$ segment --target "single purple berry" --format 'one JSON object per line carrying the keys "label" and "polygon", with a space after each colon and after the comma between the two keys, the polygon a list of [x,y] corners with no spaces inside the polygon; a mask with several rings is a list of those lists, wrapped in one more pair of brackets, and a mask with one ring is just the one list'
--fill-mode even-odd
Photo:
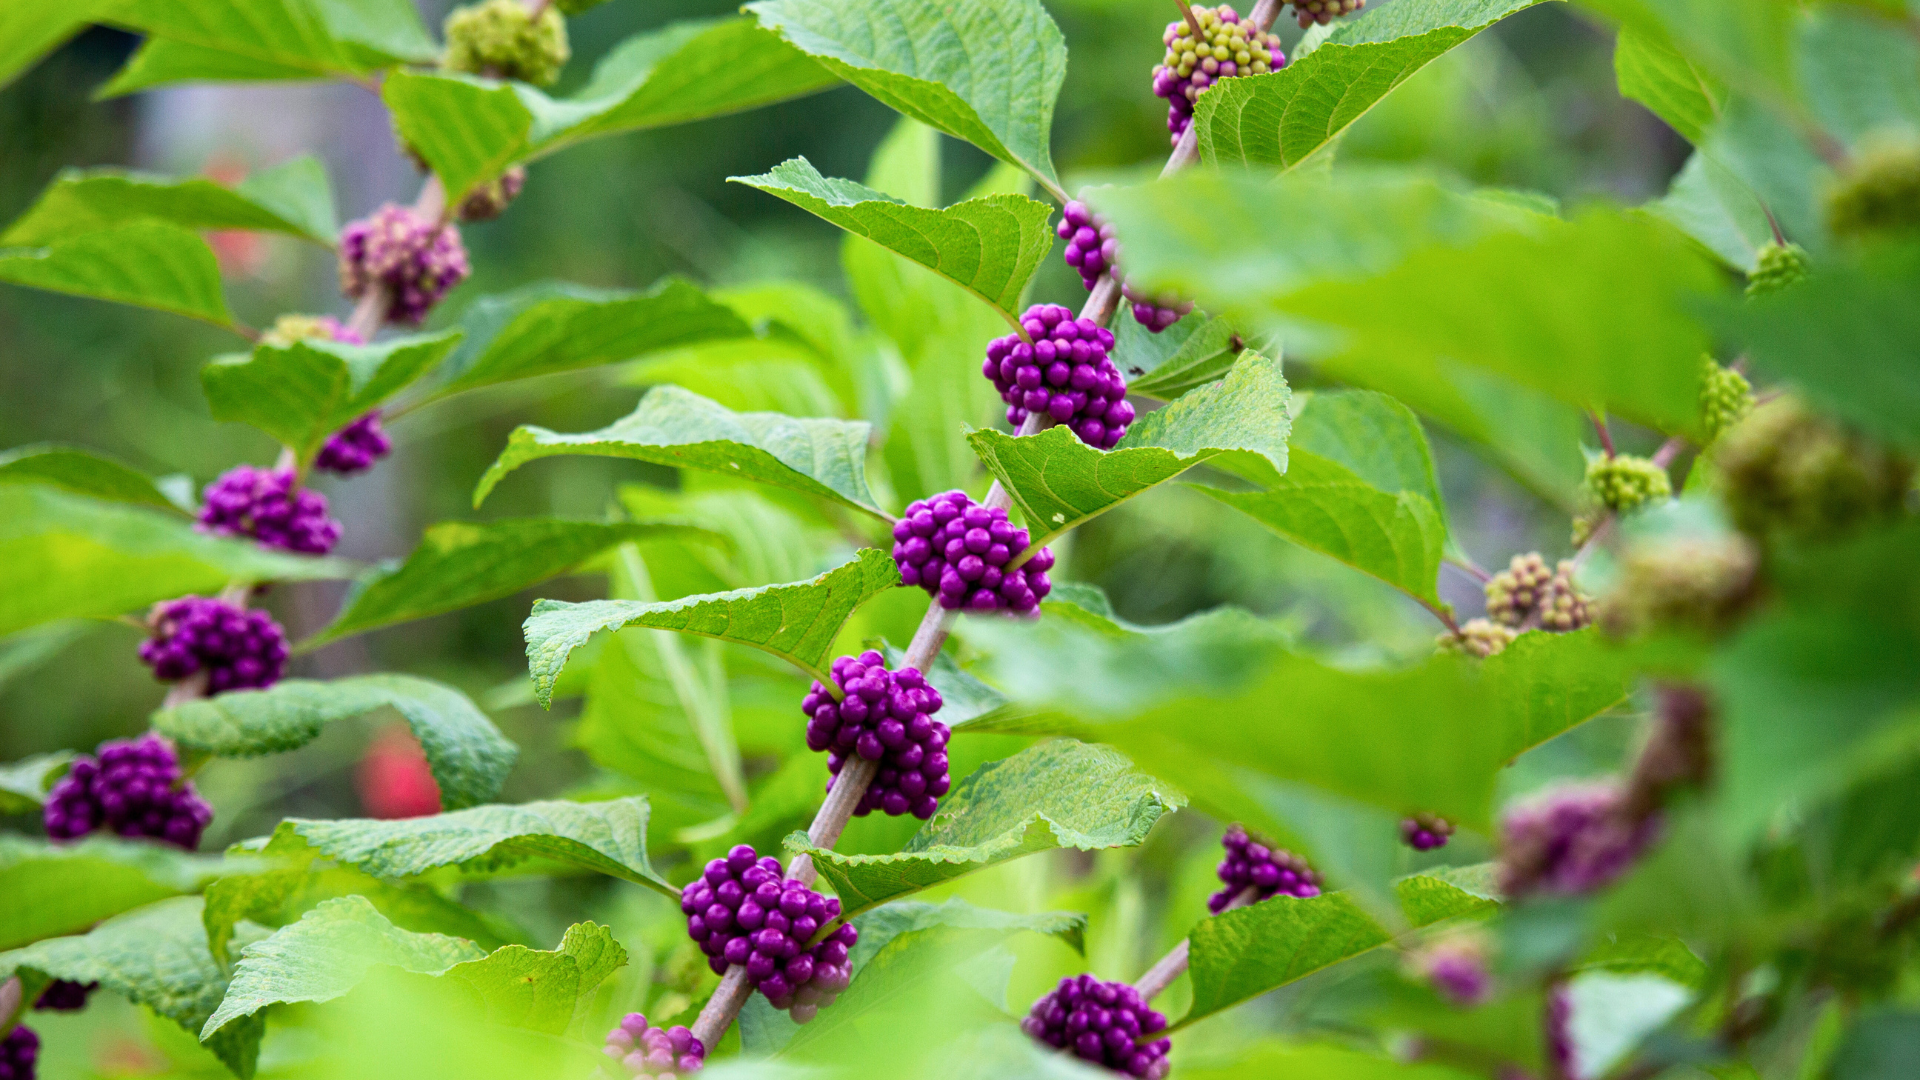
{"label": "single purple berry", "polygon": [[345,476],[364,471],[391,451],[391,441],[382,430],[380,410],[376,409],[361,416],[328,438],[314,461],[314,467],[319,470]]}
{"label": "single purple berry", "polygon": [[339,267],[342,291],[356,300],[377,286],[386,290],[386,320],[417,325],[443,296],[470,273],[468,259],[457,228],[419,215],[411,209],[388,203],[368,217],[348,224],[341,233]]}
{"label": "single purple berry", "polygon": [[1102,450],[1110,449],[1121,439],[1136,413],[1125,397],[1125,382],[1108,355],[1115,341],[1112,333],[1088,319],[1077,319],[1062,305],[1031,306],[1021,318],[1022,328],[1029,342],[1016,333],[990,341],[982,370],[1008,404],[1007,421],[1017,428],[1032,414],[1048,413],[1055,422],[1069,426],[1083,442]]}
{"label": "single purple berry", "polygon": [[879,808],[892,817],[910,813],[924,821],[935,814],[939,800],[951,787],[946,746],[951,733],[946,725],[932,719],[943,703],[940,695],[914,667],[889,672],[881,653],[869,650],[858,657],[842,656],[831,667],[832,688],[815,681],[801,703],[807,718],[806,739],[809,750],[829,752],[829,771],[837,778],[850,753],[879,763],[879,771],[853,813],[862,817]]}
{"label": "single purple berry", "polygon": [[0,1080],[34,1080],[40,1043],[36,1033],[25,1024],[15,1026],[0,1042]]}
{"label": "single purple berry", "polygon": [[1218,914],[1226,910],[1244,891],[1253,890],[1251,902],[1259,902],[1281,895],[1310,899],[1321,894],[1321,877],[1304,859],[1249,833],[1237,823],[1229,828],[1222,841],[1227,855],[1217,868],[1217,875],[1225,887],[1208,898],[1210,913]]}
{"label": "single purple berry", "polygon": [[628,1075],[639,1080],[666,1080],[699,1071],[703,1067],[706,1054],[705,1045],[684,1026],[668,1028],[650,1027],[645,1016],[637,1012],[627,1014],[606,1036],[603,1053],[624,1067]]}
{"label": "single purple berry", "polygon": [[978,613],[1005,611],[1024,616],[1036,613],[1040,602],[1052,589],[1047,573],[1055,563],[1050,548],[1039,548],[1023,563],[1010,569],[1008,565],[1030,547],[1029,531],[1012,527],[1004,508],[989,508],[974,503],[964,492],[955,490],[911,503],[895,526],[893,555],[905,585],[923,588],[947,610],[966,610]]}
{"label": "single purple berry", "polygon": [[140,646],[139,656],[162,682],[175,682],[204,671],[209,695],[237,689],[261,689],[272,685],[282,677],[289,652],[284,631],[264,611],[244,609],[213,599],[189,596],[155,605],[147,621],[153,635]]}
{"label": "single purple berry", "polygon": [[327,554],[339,540],[342,526],[330,516],[326,498],[317,492],[296,485],[297,477],[293,469],[265,469],[243,464],[227,472],[205,488],[196,528],[221,536],[249,536],[263,547],[308,554]]}
{"label": "single purple berry", "polygon": [[78,1011],[84,1008],[91,993],[99,987],[98,982],[81,983],[56,979],[44,990],[35,1003],[35,1010],[69,1012]]}
{"label": "single purple berry", "polygon": [[1102,981],[1089,974],[1063,978],[1055,989],[1037,1000],[1020,1026],[1034,1040],[1115,1072],[1146,1080],[1160,1080],[1168,1074],[1170,1039],[1141,1040],[1167,1028],[1165,1016],[1149,1007],[1136,989],[1124,983]]}
{"label": "single purple berry", "polygon": [[1500,873],[1502,891],[1511,898],[1533,894],[1580,895],[1597,891],[1620,877],[1653,840],[1659,826],[1654,818],[1635,822],[1627,812],[1623,787],[1611,780],[1559,786],[1509,809],[1502,822]]}
{"label": "single purple berry", "polygon": [[857,928],[845,923],[813,945],[812,939],[841,913],[839,900],[815,892],[799,881],[784,878],[777,859],[757,856],[752,846],[741,844],[707,863],[701,875],[682,889],[681,908],[688,917],[688,933],[707,957],[710,968],[719,975],[735,964],[744,966],[753,982],[776,1008],[787,1010],[795,1021],[805,1023],[848,986],[851,976],[849,950],[858,940]]}
{"label": "single purple berry", "polygon": [[1422,812],[1413,815],[1400,821],[1400,829],[1403,842],[1421,852],[1445,847],[1455,827],[1445,819],[1433,814]]}
{"label": "single purple berry", "polygon": [[[1262,74],[1285,67],[1286,59],[1277,35],[1255,31],[1228,5],[1212,8],[1197,6],[1191,9],[1200,34],[1196,37],[1184,18],[1168,24],[1162,38],[1168,49],[1161,63],[1153,69],[1152,92],[1169,102],[1168,125],[1171,143],[1176,146],[1190,125],[1197,97],[1219,79],[1243,75]],[[1360,0],[1331,0],[1357,5]]]}
{"label": "single purple berry", "polygon": [[121,836],[157,839],[189,851],[196,849],[202,832],[212,818],[212,810],[184,777],[171,745],[151,731],[137,739],[107,742],[98,747],[97,756],[80,756],[50,792],[43,811],[43,822],[50,837],[57,840],[76,839],[103,827]]}

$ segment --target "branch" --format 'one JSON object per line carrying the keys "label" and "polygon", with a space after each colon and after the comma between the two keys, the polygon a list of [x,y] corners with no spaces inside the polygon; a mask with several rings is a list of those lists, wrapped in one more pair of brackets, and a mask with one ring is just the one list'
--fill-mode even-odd
{"label": "branch", "polygon": [[[1190,960],[1190,939],[1183,938],[1171,951],[1144,974],[1133,986],[1144,1001],[1149,1002],[1160,994],[1188,969]],[[1232,910],[1250,905],[1258,892],[1254,887],[1248,887],[1235,896],[1224,910]]]}

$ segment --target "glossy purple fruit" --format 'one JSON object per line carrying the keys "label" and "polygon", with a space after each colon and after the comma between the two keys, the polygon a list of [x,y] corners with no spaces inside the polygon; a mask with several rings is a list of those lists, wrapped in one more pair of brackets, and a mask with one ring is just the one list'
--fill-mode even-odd
{"label": "glossy purple fruit", "polygon": [[698,1071],[704,1066],[706,1047],[685,1025],[666,1028],[650,1027],[645,1016],[637,1012],[628,1014],[606,1035],[602,1053],[622,1065],[628,1075],[639,1080],[668,1080]]}
{"label": "glossy purple fruit", "polygon": [[205,488],[197,528],[217,535],[250,537],[263,547],[307,554],[327,554],[338,541],[341,533],[341,524],[330,516],[327,498],[313,490],[298,486],[294,469],[265,469],[243,464],[230,470]]}
{"label": "glossy purple fruit", "polygon": [[[190,851],[196,848],[203,830],[212,819],[212,810],[183,775],[172,747],[151,731],[136,739],[102,743],[96,755],[81,755],[49,793],[42,819],[49,836],[57,840],[73,840],[103,828],[121,836],[157,839]],[[58,1001],[72,997],[64,990]]]}
{"label": "glossy purple fruit", "polygon": [[951,785],[946,748],[950,733],[946,725],[932,719],[944,702],[916,668],[889,671],[880,652],[870,650],[857,657],[841,657],[832,662],[831,673],[834,689],[815,681],[802,702],[802,710],[809,718],[805,733],[810,750],[829,752],[829,771],[836,778],[851,754],[878,763],[880,769],[853,813],[862,817],[877,809],[893,817],[909,813],[923,820],[931,818]]}
{"label": "glossy purple fruit", "polygon": [[208,695],[239,689],[259,689],[273,685],[282,676],[289,653],[285,633],[264,611],[242,609],[216,599],[189,596],[155,605],[147,621],[153,635],[140,646],[139,655],[161,681],[174,682],[205,672]]}
{"label": "glossy purple fruit", "polygon": [[981,613],[1004,611],[1019,615],[1032,615],[1052,588],[1047,573],[1055,562],[1051,549],[1042,547],[1017,566],[1010,565],[1030,547],[1029,531],[1011,526],[1005,509],[977,505],[964,492],[955,490],[911,503],[893,529],[895,542],[892,553],[905,585],[923,588],[946,609]]}
{"label": "glossy purple fruit", "polygon": [[1217,868],[1217,874],[1224,887],[1209,898],[1209,911],[1216,915],[1225,910],[1245,891],[1252,889],[1251,902],[1263,901],[1279,895],[1308,898],[1320,895],[1321,878],[1304,859],[1247,832],[1242,826],[1234,824],[1221,840],[1227,854]]}
{"label": "glossy purple fruit", "polygon": [[1108,355],[1115,341],[1112,333],[1088,319],[1078,319],[1064,306],[1043,304],[1030,307],[1020,321],[1029,342],[1016,333],[990,341],[982,370],[1008,404],[1007,421],[1018,429],[1030,414],[1044,414],[1073,430],[1083,442],[1100,450],[1110,449],[1121,439],[1136,413],[1125,397],[1125,382]]}
{"label": "glossy purple fruit", "polygon": [[1102,981],[1088,974],[1063,978],[1056,988],[1036,1001],[1022,1024],[1022,1030],[1038,1041],[1096,1065],[1143,1080],[1161,1080],[1168,1072],[1169,1039],[1142,1039],[1166,1028],[1166,1017],[1149,1007],[1133,987],[1123,983]]}

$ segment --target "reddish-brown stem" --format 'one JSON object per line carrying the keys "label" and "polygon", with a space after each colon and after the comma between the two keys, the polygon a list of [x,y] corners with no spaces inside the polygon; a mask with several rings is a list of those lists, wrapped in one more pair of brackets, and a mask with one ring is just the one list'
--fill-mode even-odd
{"label": "reddish-brown stem", "polygon": [[1609,458],[1615,456],[1615,448],[1608,424],[1606,419],[1596,411],[1589,410],[1590,417],[1603,450]]}
{"label": "reddish-brown stem", "polygon": [[1174,0],[1181,13],[1189,32],[1197,42],[1200,37],[1200,28],[1197,20],[1187,0]]}

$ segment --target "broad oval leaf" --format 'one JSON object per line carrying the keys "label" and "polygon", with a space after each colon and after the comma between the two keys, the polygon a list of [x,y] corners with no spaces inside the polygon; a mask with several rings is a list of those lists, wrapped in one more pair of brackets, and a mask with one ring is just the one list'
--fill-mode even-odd
{"label": "broad oval leaf", "polygon": [[1049,190],[1060,194],[1049,148],[1054,107],[1066,70],[1065,38],[1037,0],[762,0],[746,5],[749,12],[830,71],[902,113],[973,144],[997,158],[1027,170]]}
{"label": "broad oval leaf", "polygon": [[95,99],[106,99],[134,93],[148,88],[182,82],[209,82],[230,81],[257,82],[310,79],[317,77],[309,68],[276,62],[175,40],[150,36],[143,41],[113,78],[94,92]]}
{"label": "broad oval leaf", "polygon": [[221,875],[252,868],[251,860],[195,855],[162,844],[97,835],[62,845],[18,836],[0,836],[0,890],[9,900],[0,910],[0,948],[12,948],[55,935],[80,933],[104,919],[171,896],[194,892]]}
{"label": "broad oval leaf", "polygon": [[496,796],[519,751],[463,693],[443,684],[407,675],[377,674],[322,681],[287,678],[267,689],[234,691],[188,702],[153,714],[152,726],[188,751],[223,757],[249,757],[292,750],[317,739],[325,725],[389,706],[401,714],[422,746],[440,792],[442,806],[449,809],[472,807]]}
{"label": "broad oval leaf", "polygon": [[161,310],[231,328],[234,320],[224,298],[217,261],[211,249],[196,232],[164,221],[143,218],[56,240],[43,246],[0,248],[0,281]]}
{"label": "broad oval leaf", "polygon": [[151,478],[117,460],[81,447],[43,442],[0,453],[0,484],[41,484],[102,500],[137,504],[178,512],[182,510]]}
{"label": "broad oval leaf", "polygon": [[940,210],[915,206],[853,181],[825,178],[803,157],[788,160],[765,175],[729,178],[786,200],[858,236],[865,238],[932,269],[995,307],[1011,322],[1016,322],[1021,294],[1052,247],[1051,207],[1023,195],[998,194],[969,199]]}
{"label": "broad oval leaf", "polygon": [[0,233],[0,246],[27,247],[55,244],[74,236],[140,220],[162,220],[191,230],[228,229],[276,231],[331,247],[335,228],[333,204],[324,169],[316,158],[303,156],[250,177],[234,188],[203,178],[181,178],[116,169],[65,169],[27,211]]}
{"label": "broad oval leaf", "polygon": [[1645,206],[1646,211],[1674,225],[1730,266],[1748,274],[1756,267],[1758,249],[1774,239],[1765,208],[1750,188],[1732,172],[1697,150],[1670,183],[1666,196]]}
{"label": "broad oval leaf", "polygon": [[954,786],[935,815],[897,855],[848,856],[809,844],[804,833],[795,833],[785,841],[789,853],[809,855],[820,874],[830,882],[848,916],[1020,856],[1062,847],[1084,851],[1138,845],[1163,813],[1185,806],[1185,795],[1137,769],[1133,762],[1113,749],[1059,738],[1033,747],[1007,759],[987,764]]}
{"label": "broad oval leaf", "polygon": [[568,435],[533,426],[520,426],[477,485],[473,502],[477,508],[505,475],[530,461],[557,455],[583,455],[634,459],[662,465],[714,472],[819,496],[885,519],[867,485],[865,456],[871,428],[865,421],[796,418],[777,413],[737,413],[681,388],[662,385],[649,390],[632,414],[599,431]]}
{"label": "broad oval leaf", "polygon": [[890,555],[876,549],[862,549],[854,560],[808,581],[683,597],[670,601],[606,600],[575,603],[539,600],[523,627],[536,697],[549,706],[553,687],[572,653],[596,633],[638,626],[689,633],[752,646],[792,662],[817,679],[825,679],[826,656],[854,610],[880,592],[899,584],[898,569]]}
{"label": "broad oval leaf", "polygon": [[558,950],[537,950],[518,945],[507,945],[480,959],[462,962],[446,970],[441,977],[462,984],[482,1002],[488,1022],[560,1035],[564,1033],[584,1003],[610,974],[627,963],[627,954],[605,925],[586,922],[569,927]]}

